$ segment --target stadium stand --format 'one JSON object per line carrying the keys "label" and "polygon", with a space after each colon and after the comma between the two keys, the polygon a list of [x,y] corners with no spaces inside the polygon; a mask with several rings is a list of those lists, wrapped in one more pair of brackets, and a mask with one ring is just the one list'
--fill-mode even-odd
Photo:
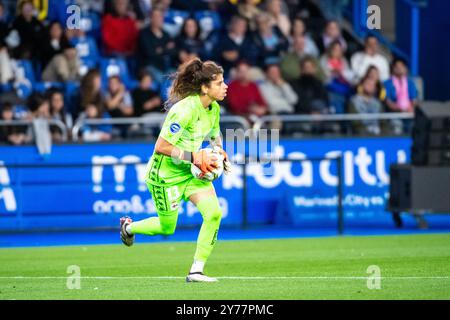
{"label": "stadium stand", "polygon": [[[140,33],[151,28],[150,12],[156,8],[164,12],[164,30],[173,42],[177,40],[186,19],[192,18],[197,21],[199,38],[203,48],[189,55],[226,63],[226,82],[232,83],[236,74],[235,67],[244,59],[250,66],[250,78],[263,90],[268,87],[275,91],[284,87],[294,88],[291,100],[297,101],[290,114],[302,117],[319,113],[317,107],[324,104],[319,110],[327,110],[325,116],[336,114],[344,116],[335,120],[341,125],[327,133],[335,135],[375,134],[406,134],[409,127],[398,125],[394,131],[389,125],[378,128],[378,120],[362,121],[358,123],[376,123],[375,130],[354,129],[356,122],[344,117],[350,113],[364,117],[366,113],[379,114],[392,113],[383,119],[395,118],[396,110],[392,108],[392,96],[403,92],[398,91],[397,80],[391,78],[390,70],[385,70],[385,64],[393,61],[394,55],[375,37],[366,37],[353,28],[351,22],[345,19],[349,6],[330,10],[314,1],[261,1],[251,5],[243,1],[217,1],[195,1],[188,5],[180,1],[151,1],[150,8],[148,2],[124,1],[127,7],[126,17],[131,17]],[[13,105],[15,119],[32,118],[32,113],[26,110],[27,99],[35,93],[42,93],[46,100],[50,91],[57,89],[63,91],[66,111],[76,118],[85,111],[75,97],[80,96],[80,80],[63,82],[45,82],[41,80],[44,67],[39,57],[18,34],[34,26],[42,26],[46,31],[55,20],[64,27],[64,36],[75,48],[80,63],[78,76],[81,80],[90,70],[96,69],[100,71],[102,95],[106,94],[108,79],[112,76],[119,75],[127,90],[131,91],[138,87],[138,75],[145,66],[139,60],[139,47],[132,55],[107,52],[102,34],[102,22],[107,15],[114,19],[116,7],[113,0],[97,1],[93,2],[80,0],[62,1],[25,1],[2,1],[0,13],[0,75],[0,101],[2,105]],[[369,67],[373,63],[383,68],[377,71],[382,81],[376,81],[378,93],[384,90],[384,82],[387,78],[389,98],[378,94],[371,95],[372,103],[363,106],[354,102],[364,101],[364,91],[358,91],[372,74],[360,69]],[[170,55],[161,60],[168,66],[162,77],[153,74],[152,88],[164,101],[170,84],[169,73],[176,70],[180,62],[178,55]],[[289,130],[283,130],[282,135],[311,134],[324,134],[323,130],[310,130],[307,125],[289,121]],[[76,4],[82,12],[76,29],[67,27],[67,7]],[[240,52],[244,40],[238,32],[230,33],[230,27],[234,16],[243,16],[245,32],[245,52]],[[267,65],[280,65],[282,74],[278,83],[271,83],[264,73]],[[407,83],[411,86],[419,85],[413,90],[418,98],[423,100],[423,80],[414,73]],[[236,115],[229,99],[223,102],[223,115]],[[309,66],[308,61],[315,62],[314,72],[301,70],[302,65]],[[411,108],[404,107],[396,111],[411,113],[418,100],[413,100]],[[261,123],[256,116],[250,121],[255,124]],[[387,122],[402,122],[402,117]],[[163,111],[159,109],[151,112],[159,114]],[[154,48],[154,52],[159,52],[161,48]],[[276,115],[269,110],[268,116]],[[14,29],[19,25],[22,31]],[[8,139],[0,143],[10,143]]]}

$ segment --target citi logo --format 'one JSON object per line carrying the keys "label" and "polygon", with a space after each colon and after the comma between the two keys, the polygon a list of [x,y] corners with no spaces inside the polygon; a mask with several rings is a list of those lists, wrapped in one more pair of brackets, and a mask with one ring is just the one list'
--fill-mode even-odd
{"label": "citi logo", "polygon": [[[10,185],[10,178],[6,166],[4,166],[4,162],[0,161],[0,205],[3,201],[5,208],[7,212],[13,212],[17,210],[17,204],[15,196],[13,190]],[[1,209],[1,204],[0,207]]]}

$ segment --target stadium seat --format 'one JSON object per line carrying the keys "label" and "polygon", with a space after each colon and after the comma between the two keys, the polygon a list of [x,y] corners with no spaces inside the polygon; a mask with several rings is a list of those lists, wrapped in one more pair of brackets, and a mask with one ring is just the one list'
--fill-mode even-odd
{"label": "stadium seat", "polygon": [[107,85],[108,78],[112,76],[119,75],[125,85],[127,89],[131,90],[137,87],[138,83],[137,80],[131,78],[126,62],[123,58],[100,58],[100,69],[102,80],[102,84],[104,89],[106,89]]}
{"label": "stadium seat", "polygon": [[64,89],[64,83],[60,82],[37,82],[34,87],[33,89],[38,92],[40,93],[44,93],[45,92],[49,89],[51,88]]}
{"label": "stadium seat", "polygon": [[169,9],[165,14],[164,20],[164,24],[163,29],[172,37],[176,37],[180,32],[183,24],[185,20],[189,17],[189,13],[184,11],[177,10],[173,10]]}
{"label": "stadium seat", "polygon": [[97,63],[100,57],[98,49],[97,44],[94,38],[90,36],[86,36],[84,37],[79,37],[72,39],[71,43],[76,47],[78,55],[83,61],[90,61],[85,64],[90,64],[90,62]]}
{"label": "stadium seat", "polygon": [[87,35],[92,37],[98,40],[101,38],[101,19],[99,15],[97,13],[89,11],[81,12],[80,26],[86,33]]}
{"label": "stadium seat", "polygon": [[209,11],[205,10],[206,11],[196,11],[194,14],[194,18],[198,21],[200,28],[202,31],[200,36],[203,40],[204,39],[214,30],[218,30],[222,29],[222,23],[220,17],[218,13],[213,11]]}

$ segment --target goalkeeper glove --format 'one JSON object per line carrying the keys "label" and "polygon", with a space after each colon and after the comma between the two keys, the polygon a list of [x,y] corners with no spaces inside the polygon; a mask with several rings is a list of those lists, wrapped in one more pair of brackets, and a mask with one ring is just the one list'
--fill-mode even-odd
{"label": "goalkeeper glove", "polygon": [[217,156],[212,153],[208,152],[205,150],[200,150],[197,152],[193,152],[192,155],[192,163],[198,167],[204,173],[212,172],[213,170],[217,168],[217,160],[218,160]]}
{"label": "goalkeeper glove", "polygon": [[224,165],[224,170],[225,174],[227,174],[231,173],[231,163],[227,154],[221,147],[217,146],[216,146],[212,149],[215,151],[220,153],[224,158],[223,167]]}

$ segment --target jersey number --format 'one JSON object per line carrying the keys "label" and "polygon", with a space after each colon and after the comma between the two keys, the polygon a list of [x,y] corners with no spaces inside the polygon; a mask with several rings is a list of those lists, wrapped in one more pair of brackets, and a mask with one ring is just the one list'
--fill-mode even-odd
{"label": "jersey number", "polygon": [[166,191],[168,198],[169,201],[173,201],[178,199],[180,195],[179,190],[177,186],[172,186],[174,187],[167,188]]}

